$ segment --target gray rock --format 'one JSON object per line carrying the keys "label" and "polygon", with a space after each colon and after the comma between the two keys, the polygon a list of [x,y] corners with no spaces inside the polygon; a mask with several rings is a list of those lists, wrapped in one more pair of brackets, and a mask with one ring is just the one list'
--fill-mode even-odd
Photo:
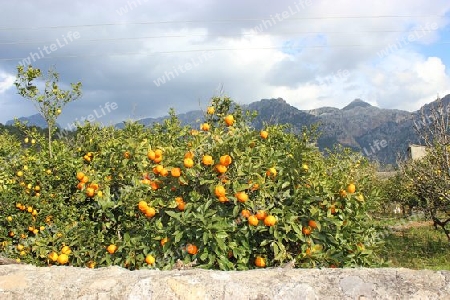
{"label": "gray rock", "polygon": [[377,299],[450,299],[450,271],[439,271],[400,269],[369,269],[365,268],[345,269],[285,269],[281,268],[245,271],[215,271],[199,269],[174,270],[170,271],[148,270],[131,271],[118,267],[113,267],[94,269],[66,267],[50,267],[40,268],[28,265],[0,265],[0,299],[81,299],[85,300],[118,299],[136,300],[141,299],[228,299],[232,300],[249,299],[254,300],[283,299],[356,299],[360,300]]}

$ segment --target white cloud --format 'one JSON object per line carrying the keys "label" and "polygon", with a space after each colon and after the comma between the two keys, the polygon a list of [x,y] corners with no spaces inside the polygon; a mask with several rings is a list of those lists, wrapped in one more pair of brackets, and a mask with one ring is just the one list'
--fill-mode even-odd
{"label": "white cloud", "polygon": [[[298,0],[281,0],[276,2],[246,1],[179,0],[173,1],[147,1],[121,16],[115,11],[126,4],[123,0],[111,0],[108,5],[82,0],[69,4],[43,0],[38,5],[30,0],[24,0],[20,21],[14,17],[18,12],[17,6],[9,3],[1,7],[0,18],[4,27],[37,27],[41,26],[133,22],[137,23],[154,22],[145,24],[14,31],[0,31],[0,41],[36,40],[41,41],[52,41],[71,30],[78,30],[82,38],[53,54],[80,56],[75,58],[36,61],[36,66],[45,69],[54,64],[65,84],[82,80],[85,96],[63,113],[61,123],[70,122],[75,118],[86,114],[107,101],[116,101],[120,108],[110,118],[118,120],[130,115],[135,104],[141,116],[156,117],[166,113],[170,106],[181,112],[199,108],[198,102],[207,103],[208,97],[213,95],[218,85],[224,84],[224,92],[243,104],[271,97],[282,97],[301,110],[325,106],[343,107],[356,97],[383,107],[416,110],[424,103],[432,101],[438,93],[445,95],[449,86],[449,75],[443,57],[428,57],[420,47],[440,47],[435,42],[442,42],[439,32],[431,32],[423,38],[393,50],[381,58],[377,53],[406,36],[410,30],[435,22],[442,32],[448,29],[449,17],[439,17],[450,11],[450,1],[437,0],[431,5],[426,0],[409,0],[408,4],[386,0],[370,1],[337,0],[333,1],[318,0],[258,34],[248,35],[262,20],[295,6]],[[192,50],[225,49],[280,48],[265,50],[235,50],[215,51],[212,58],[160,87],[154,86],[153,81],[168,71],[199,56],[201,52],[185,52]],[[47,43],[1,45],[0,58],[25,56]],[[6,62],[0,60],[0,68],[10,73],[14,73],[16,61]],[[396,16],[392,18],[333,18],[333,16]],[[0,93],[11,87],[11,78],[0,80]],[[109,53],[140,53],[140,55],[108,56]],[[37,13],[41,16],[38,23],[27,22]],[[20,97],[8,92],[8,102]],[[348,71],[344,79],[336,75],[341,71]],[[22,113],[19,106],[13,105],[14,113]],[[107,41],[89,41],[103,38],[114,39]],[[192,22],[163,23],[164,21],[188,21]],[[155,36],[159,38],[130,39]],[[405,15],[422,17],[400,17]],[[173,52],[161,54],[156,52]]]}
{"label": "white cloud", "polygon": [[0,94],[4,93],[5,92],[10,88],[14,86],[15,78],[15,77],[9,74],[5,73],[0,73]]}

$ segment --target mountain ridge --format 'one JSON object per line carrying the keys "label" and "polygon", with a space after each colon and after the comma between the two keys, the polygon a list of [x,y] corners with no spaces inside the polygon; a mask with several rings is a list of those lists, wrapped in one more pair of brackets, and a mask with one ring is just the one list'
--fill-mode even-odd
{"label": "mountain ridge", "polygon": [[[314,124],[319,124],[320,136],[318,140],[318,145],[321,150],[332,147],[338,143],[360,152],[370,158],[385,164],[395,164],[398,156],[405,153],[409,144],[420,142],[413,128],[414,122],[418,122],[421,110],[428,111],[436,104],[436,100],[426,104],[417,111],[410,112],[397,109],[389,109],[376,107],[360,99],[355,99],[341,109],[333,107],[324,107],[308,110],[301,110],[291,105],[285,100],[281,98],[270,98],[257,101],[241,106],[243,110],[257,111],[257,115],[251,124],[257,129],[262,129],[265,124],[290,124],[294,132],[300,132],[304,126],[310,126]],[[204,117],[204,112],[200,110],[195,110],[176,115],[182,124],[197,127]],[[156,118],[145,118],[136,121],[146,126],[164,121],[168,116]],[[442,98],[442,103],[446,106],[450,105],[450,94]],[[118,128],[123,128],[125,121],[114,125]],[[374,147],[374,145],[382,145],[382,147]]]}

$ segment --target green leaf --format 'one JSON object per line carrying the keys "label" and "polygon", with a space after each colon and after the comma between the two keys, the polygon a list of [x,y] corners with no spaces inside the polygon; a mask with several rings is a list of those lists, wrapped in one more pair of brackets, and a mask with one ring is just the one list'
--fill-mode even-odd
{"label": "green leaf", "polygon": [[183,236],[183,232],[178,232],[175,234],[174,243],[178,243],[182,238]]}
{"label": "green leaf", "polygon": [[216,235],[216,239],[225,239],[229,236],[228,235],[226,232],[222,231],[223,232],[217,232]]}
{"label": "green leaf", "polygon": [[180,214],[173,211],[168,211],[170,210],[164,212],[171,217],[176,219],[179,220],[180,220]]}
{"label": "green leaf", "polygon": [[218,246],[222,251],[226,250],[226,246],[223,239],[217,239],[216,237],[216,241]]}

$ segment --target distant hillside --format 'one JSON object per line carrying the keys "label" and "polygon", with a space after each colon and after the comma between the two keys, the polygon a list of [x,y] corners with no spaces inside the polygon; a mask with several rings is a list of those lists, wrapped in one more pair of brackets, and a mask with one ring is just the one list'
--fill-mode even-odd
{"label": "distant hillside", "polygon": [[[46,128],[47,126],[47,124],[45,120],[42,116],[41,114],[35,114],[28,117],[21,117],[17,119],[23,123],[26,122],[27,124],[27,126],[34,126],[42,128]],[[7,125],[14,125],[15,120],[9,120],[4,124]],[[57,123],[57,127],[60,127],[59,123],[58,125]]]}
{"label": "distant hillside", "polygon": [[[414,122],[419,122],[420,111],[411,112],[393,109],[384,109],[373,106],[360,99],[355,99],[342,109],[331,107],[326,107],[310,110],[300,110],[290,105],[281,98],[275,99],[263,99],[241,107],[245,110],[257,111],[258,115],[253,121],[253,126],[257,129],[262,128],[264,123],[273,124],[290,124],[295,132],[300,132],[304,126],[310,126],[318,123],[321,135],[318,141],[319,149],[331,148],[338,143],[353,149],[372,159],[377,160],[383,164],[395,164],[398,155],[405,153],[410,143],[419,143],[418,138],[413,128]],[[204,117],[202,110],[197,110],[177,115],[183,125],[190,125],[197,128]],[[147,126],[164,121],[167,117],[142,119],[137,122]],[[29,120],[31,124],[41,124],[45,128],[45,123],[40,115],[35,115],[28,118],[21,118],[21,120]],[[423,107],[426,114],[437,102],[431,102]],[[450,106],[450,94],[442,99],[442,103],[446,106]],[[123,128],[124,123],[116,124],[116,128]]]}
{"label": "distant hillside", "polygon": [[[258,115],[252,123],[255,128],[260,129],[264,123],[273,124],[291,124],[295,132],[300,132],[303,126],[310,126],[318,123],[321,135],[318,141],[319,149],[331,148],[338,143],[360,152],[364,155],[383,164],[395,164],[399,154],[404,155],[410,143],[417,143],[418,139],[413,128],[413,123],[418,117],[418,112],[410,112],[394,109],[384,109],[373,106],[360,99],[355,99],[342,109],[331,107],[326,107],[310,110],[300,110],[290,105],[281,98],[265,99],[242,106],[244,110],[257,111]],[[183,124],[198,126],[199,120],[203,119],[202,111],[193,111],[179,116]],[[161,122],[165,118],[143,119],[141,123],[148,125],[154,122]],[[447,105],[450,101],[450,94],[441,100]]]}

